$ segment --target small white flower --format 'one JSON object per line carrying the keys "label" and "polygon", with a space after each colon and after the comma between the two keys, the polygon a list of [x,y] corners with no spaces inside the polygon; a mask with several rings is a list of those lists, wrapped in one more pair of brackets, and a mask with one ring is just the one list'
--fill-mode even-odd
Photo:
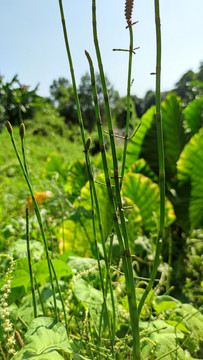
{"label": "small white flower", "polygon": [[11,337],[7,339],[7,344],[10,345],[10,346],[15,344],[16,342],[16,341],[12,335]]}

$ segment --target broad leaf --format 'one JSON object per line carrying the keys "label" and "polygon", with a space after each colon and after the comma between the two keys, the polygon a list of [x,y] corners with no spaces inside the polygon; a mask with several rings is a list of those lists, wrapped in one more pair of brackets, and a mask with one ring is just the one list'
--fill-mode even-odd
{"label": "broad leaf", "polygon": [[76,197],[80,195],[81,188],[85,185],[88,180],[88,178],[86,166],[85,161],[81,160],[77,160],[71,165],[69,170],[68,172],[67,181],[64,187],[65,190],[68,194],[69,199],[72,203],[76,198]]}
{"label": "broad leaf", "polygon": [[[89,258],[84,258],[80,257],[70,256],[68,259],[67,263],[75,275],[79,275],[80,274],[81,278],[85,280],[90,284],[94,286],[97,286],[101,284],[100,274],[99,273],[97,260]],[[102,270],[104,270],[104,262],[100,262],[100,267],[101,265]]]}
{"label": "broad leaf", "polygon": [[[162,104],[162,116],[163,122],[164,144],[165,160],[166,174],[166,178],[169,182],[176,174],[176,163],[183,148],[186,141],[184,132],[182,110],[181,101],[174,95],[170,93]],[[158,156],[158,148],[157,135],[155,111],[155,107],[151,107],[143,116],[141,120],[141,126],[135,136],[129,144],[128,149],[127,167],[128,167],[134,163],[139,158],[144,158],[152,170],[157,174],[159,173]]]}
{"label": "broad leaf", "polygon": [[[184,352],[181,348],[177,348],[177,344],[184,339],[184,334],[179,330],[168,324],[164,321],[160,320],[156,320],[152,322],[141,322],[140,325],[141,330],[145,330],[143,334],[144,340],[141,344],[141,353],[143,359],[155,359],[163,356],[163,359],[168,360],[174,360],[176,359],[181,360],[185,360]],[[153,343],[149,341],[153,341]]]}
{"label": "broad leaf", "polygon": [[180,99],[173,94],[169,94],[165,100],[162,104],[163,131],[164,133],[164,143],[165,159],[166,175],[167,179],[169,179],[176,174],[176,163],[178,160],[181,152],[183,148],[186,141],[184,131],[183,122],[182,107]]}
{"label": "broad leaf", "polygon": [[25,340],[24,345],[18,353],[13,358],[13,360],[22,360],[31,359],[36,360],[40,359],[47,360],[55,359],[59,360],[64,358],[59,355],[58,351],[62,351],[66,353],[70,354],[76,359],[85,359],[78,354],[74,354],[68,339],[66,330],[64,326],[60,323],[53,319],[49,317],[39,317],[32,321],[25,336]]}
{"label": "broad leaf", "polygon": [[191,192],[189,202],[189,217],[190,223],[192,228],[198,228],[203,226],[203,160],[203,127],[200,131],[191,138],[189,143],[187,144],[182,152],[179,160],[177,165],[178,169],[178,180],[182,183],[189,183],[191,188]]}
{"label": "broad leaf", "polygon": [[44,170],[44,176],[49,179],[51,179],[53,173],[58,173],[65,181],[68,173],[68,166],[65,164],[62,156],[56,153],[51,153],[49,157],[47,159]]}
{"label": "broad leaf", "polygon": [[174,311],[170,316],[169,320],[177,321],[185,326],[190,333],[190,335],[186,340],[185,344],[189,349],[192,353],[193,353],[198,350],[201,344],[202,344],[203,334],[203,316],[200,311],[196,309],[190,304],[182,304],[182,306],[174,310]]}
{"label": "broad leaf", "polygon": [[[36,278],[37,282],[41,284],[41,285],[46,283],[49,279],[49,274],[48,265],[46,260],[43,260],[33,265],[33,271]],[[52,261],[54,268],[56,272],[57,278],[59,279],[63,277],[69,277],[72,275],[72,271],[71,270],[62,260],[54,259]]]}
{"label": "broad leaf", "polygon": [[193,136],[203,125],[203,97],[201,97],[199,98],[194,100],[185,108],[184,113],[185,122],[191,135]]}
{"label": "broad leaf", "polygon": [[[103,317],[102,321],[103,327],[102,326],[103,331],[104,331],[108,323],[108,317],[112,311],[111,300],[107,298],[106,305],[107,303],[107,310],[104,306],[103,312],[102,313],[103,295],[102,291],[96,289],[92,286],[86,281],[82,279],[77,279],[79,280],[76,280],[74,289],[75,295],[80,301],[84,302],[89,310],[93,323],[97,331],[99,330],[101,314]],[[114,297],[114,301],[116,302],[116,300]]]}
{"label": "broad leaf", "polygon": [[[126,166],[129,167],[137,160],[141,157],[140,154],[143,142],[145,137],[147,133],[150,129],[153,123],[155,123],[155,107],[153,106],[142,116],[141,121],[141,125],[138,131],[134,137],[133,137],[128,146],[127,157],[126,162]],[[156,133],[155,136],[155,147],[157,147],[156,144]],[[150,145],[150,149],[152,149],[151,144]]]}
{"label": "broad leaf", "polygon": [[[124,177],[123,190],[123,195],[133,200],[133,201],[139,209],[144,229],[147,232],[156,232],[159,219],[160,205],[160,201],[159,186],[151,181],[152,180],[141,174],[129,173]],[[167,199],[166,204],[166,226],[172,223],[175,219],[173,208],[170,202]]]}
{"label": "broad leaf", "polygon": [[[27,257],[27,241],[23,239],[19,239],[13,244],[9,247],[8,253],[15,258],[23,258]],[[39,261],[42,257],[44,253],[44,247],[42,243],[38,241],[34,240],[30,240],[30,246],[31,256],[33,260],[35,260]]]}
{"label": "broad leaf", "polygon": [[130,167],[128,171],[131,172],[136,173],[140,173],[151,179],[153,182],[158,183],[159,181],[158,177],[152,170],[145,160],[142,158],[140,159],[139,159]]}
{"label": "broad leaf", "polygon": [[159,314],[166,311],[170,309],[176,308],[180,303],[179,301],[172,297],[167,295],[164,295],[160,296],[155,296],[154,300],[153,301],[153,306],[157,314]]}

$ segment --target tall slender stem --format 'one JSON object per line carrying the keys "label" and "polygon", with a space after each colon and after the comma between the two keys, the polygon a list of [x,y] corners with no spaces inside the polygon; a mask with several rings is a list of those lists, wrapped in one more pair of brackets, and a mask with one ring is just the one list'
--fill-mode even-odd
{"label": "tall slender stem", "polygon": [[106,83],[102,61],[99,45],[97,33],[96,6],[96,1],[92,0],[92,12],[93,34],[94,41],[97,59],[102,85],[103,92],[109,132],[111,148],[114,169],[114,173],[116,196],[116,206],[117,204],[120,219],[123,238],[123,243],[120,238],[119,245],[124,246],[124,250],[121,249],[121,253],[124,259],[124,268],[126,280],[126,284],[128,299],[130,315],[131,326],[133,338],[133,359],[140,360],[140,350],[139,327],[139,318],[137,308],[135,287],[133,275],[133,270],[131,256],[129,247],[126,223],[122,206],[122,202],[121,198],[119,178],[118,173],[118,163],[117,159],[115,141],[114,137],[111,113]]}
{"label": "tall slender stem", "polygon": [[152,287],[153,286],[160,260],[160,255],[162,246],[163,238],[164,227],[165,213],[165,171],[164,150],[163,131],[161,109],[161,26],[160,21],[159,0],[155,0],[155,13],[156,35],[157,48],[156,53],[156,113],[157,135],[158,146],[159,166],[159,175],[160,197],[160,213],[159,228],[156,245],[156,252],[152,272],[150,280],[148,285],[143,295],[139,304],[138,311],[140,315],[141,311],[147,296]]}
{"label": "tall slender stem", "polygon": [[[54,306],[55,316],[58,321],[58,312],[56,302],[56,297],[51,267],[49,254],[47,242],[45,235],[44,229],[40,213],[38,205],[35,197],[34,194],[31,183],[26,170],[21,159],[18,151],[16,145],[11,124],[7,121],[6,125],[11,138],[12,143],[18,160],[24,176],[31,195],[37,219],[40,229],[44,245],[46,256],[48,267],[50,277],[50,281],[52,289],[54,304]],[[21,127],[22,129],[22,125],[21,123]],[[21,136],[22,138],[22,133]]]}
{"label": "tall slender stem", "polygon": [[[87,143],[85,138],[85,134],[83,121],[82,116],[79,99],[77,89],[72,58],[69,44],[67,31],[65,19],[64,15],[63,6],[62,0],[59,0],[59,4],[62,24],[65,43],[68,59],[71,75],[76,105],[80,129],[85,156],[86,164],[87,167],[90,186],[92,189],[95,204],[97,219],[99,227],[101,238],[102,246],[104,254],[104,258],[106,267],[108,270],[108,259],[106,249],[102,223],[101,218],[98,200],[96,189],[94,181],[93,172],[89,155],[87,147],[86,148]],[[109,281],[107,281],[106,285],[106,289],[104,293],[104,305],[107,310],[106,300]],[[111,300],[114,304],[114,299],[111,292]]]}
{"label": "tall slender stem", "polygon": [[33,303],[34,314],[34,318],[38,317],[37,316],[37,308],[36,303],[35,290],[33,274],[32,267],[31,257],[30,246],[29,228],[29,217],[28,208],[26,208],[26,235],[27,245],[28,263],[30,276],[31,288]]}
{"label": "tall slender stem", "polygon": [[122,167],[121,172],[120,189],[122,186],[125,169],[126,159],[127,152],[128,138],[129,133],[130,113],[130,105],[131,101],[130,97],[131,85],[132,63],[133,49],[133,32],[132,27],[133,26],[129,25],[129,31],[130,41],[129,52],[128,71],[127,91],[127,112],[126,121],[125,138],[123,154]]}

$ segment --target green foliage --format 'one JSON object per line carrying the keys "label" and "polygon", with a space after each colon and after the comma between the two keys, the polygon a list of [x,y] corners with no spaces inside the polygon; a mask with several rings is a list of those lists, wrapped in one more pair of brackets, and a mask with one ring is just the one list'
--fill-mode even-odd
{"label": "green foliage", "polygon": [[[78,121],[73,89],[68,80],[64,78],[59,78],[58,80],[54,80],[50,87],[51,98],[57,109],[60,115],[64,117],[67,124],[76,124]],[[92,92],[91,81],[90,77],[88,73],[87,73],[81,77],[79,86],[78,87],[78,92],[84,124],[85,128],[91,132],[96,124],[95,115]],[[119,94],[114,89],[107,78],[106,78],[109,94],[110,101],[114,112],[119,99]],[[97,73],[96,80],[96,84],[101,106],[101,112],[102,118],[105,123],[105,115],[102,89],[100,77]]]}
{"label": "green foliage", "polygon": [[21,118],[26,119],[33,115],[33,111],[32,107],[34,103],[38,97],[37,93],[38,86],[34,89],[30,91],[28,86],[22,85],[18,79],[16,74],[11,81],[6,83],[3,82],[3,77],[0,77],[0,95],[1,115],[3,112],[3,117],[2,121],[4,122],[8,119],[12,125],[16,125],[21,122]]}
{"label": "green foliage", "polygon": [[73,359],[79,360],[86,359],[80,355],[74,353],[72,349],[69,341],[67,335],[65,327],[61,323],[57,323],[55,320],[50,317],[40,317],[32,321],[25,335],[25,341],[24,345],[20,351],[13,358],[13,360],[30,359],[30,358],[37,359],[53,359],[59,360],[65,358],[59,354],[62,353],[67,353],[72,355]]}
{"label": "green foliage", "polygon": [[201,62],[199,67],[199,71],[195,74],[192,70],[188,70],[180,79],[176,84],[176,86],[175,90],[177,95],[181,97],[183,102],[186,106],[188,104],[193,100],[199,98],[203,93],[203,63]]}
{"label": "green foliage", "polygon": [[184,149],[180,156],[178,163],[178,178],[181,183],[185,183],[189,182],[191,190],[189,204],[189,218],[192,229],[203,226],[203,177],[202,179],[203,169],[202,161],[203,153],[203,128],[198,133],[194,135]]}
{"label": "green foliage", "polygon": [[[127,173],[123,185],[123,195],[131,199],[138,206],[142,220],[142,227],[145,233],[151,232],[152,233],[157,231],[159,215],[159,201],[160,203],[159,194],[159,189],[158,185],[154,183],[148,178],[141,174],[135,173]],[[166,226],[170,225],[175,219],[172,206],[168,201],[167,203],[166,222]]]}
{"label": "green foliage", "polygon": [[187,130],[192,137],[203,125],[203,98],[202,96],[197,99],[196,99],[187,106],[184,111],[184,117],[187,128]]}

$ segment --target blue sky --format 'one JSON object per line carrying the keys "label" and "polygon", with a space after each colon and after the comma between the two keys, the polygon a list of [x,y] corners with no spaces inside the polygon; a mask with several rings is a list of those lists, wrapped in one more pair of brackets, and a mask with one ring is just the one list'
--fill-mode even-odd
{"label": "blue sky", "polygon": [[[39,93],[46,97],[49,93],[49,87],[53,79],[63,76],[70,79],[70,75],[65,50],[59,12],[58,0],[0,0],[0,74],[4,76],[6,80],[10,80],[17,73],[21,82],[32,87],[40,82]],[[183,73],[191,68],[196,71],[203,58],[203,23],[202,19],[203,9],[203,0],[160,0],[160,5],[162,29],[162,90],[170,90]],[[128,54],[124,52],[113,52],[112,48],[129,48],[129,36],[124,17],[125,0],[97,0],[98,26],[98,32],[105,71],[112,84],[123,97],[126,92],[126,86]],[[134,27],[134,47],[140,47],[133,59],[133,75],[134,81],[132,89],[132,93],[142,97],[146,91],[155,87],[155,78],[149,74],[155,70],[155,39],[154,0],[134,0],[133,20],[139,22]],[[88,70],[88,66],[84,51],[88,50],[92,56],[96,69],[96,63],[92,38],[91,19],[91,0],[63,0],[69,38],[75,70],[76,78],[78,84],[81,77]]]}

